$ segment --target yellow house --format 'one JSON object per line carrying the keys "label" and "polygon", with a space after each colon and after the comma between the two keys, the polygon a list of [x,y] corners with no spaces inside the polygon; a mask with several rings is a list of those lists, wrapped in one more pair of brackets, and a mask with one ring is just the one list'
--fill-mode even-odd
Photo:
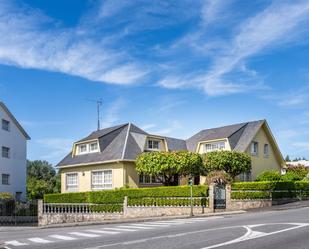
{"label": "yellow house", "polygon": [[[252,159],[252,171],[239,176],[240,180],[254,180],[258,174],[265,170],[274,169],[279,171],[284,166],[284,160],[277,144],[271,132],[266,120],[256,121],[232,125],[211,129],[203,130],[186,140],[148,134],[144,131],[133,124],[130,123],[112,127],[93,132],[87,137],[74,143],[71,152],[57,165],[61,174],[62,192],[89,191],[118,188],[127,186],[134,187],[156,186],[162,184],[154,177],[150,177],[146,175],[138,175],[135,169],[135,159],[141,153],[147,151],[175,151],[186,150],[201,153],[205,153],[215,150],[233,150],[248,153]],[[201,176],[201,184],[205,179]]]}

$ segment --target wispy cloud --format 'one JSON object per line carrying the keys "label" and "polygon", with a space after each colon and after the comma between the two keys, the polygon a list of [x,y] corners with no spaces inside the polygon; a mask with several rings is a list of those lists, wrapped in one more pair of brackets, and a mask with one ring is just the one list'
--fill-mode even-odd
{"label": "wispy cloud", "polygon": [[35,141],[38,144],[43,147],[44,151],[46,151],[45,154],[41,155],[37,155],[38,158],[46,160],[52,160],[56,158],[61,158],[65,156],[72,148],[73,142],[73,140],[64,138],[42,138],[44,139],[39,139]]}
{"label": "wispy cloud", "polygon": [[64,73],[85,78],[94,81],[116,84],[132,84],[141,80],[149,72],[146,66],[142,65],[125,52],[118,49],[117,51],[111,48],[111,44],[106,44],[108,37],[97,39],[92,38],[89,34],[80,32],[79,27],[72,29],[59,28],[57,22],[52,20],[36,10],[23,6],[15,6],[11,3],[7,1],[1,1],[0,6],[0,63],[25,68],[32,68]]}
{"label": "wispy cloud", "polygon": [[168,122],[166,126],[165,124],[165,127],[160,129],[154,130],[149,131],[149,133],[155,134],[158,135],[169,135],[177,130],[181,129],[183,128],[182,124],[178,121],[177,120],[173,120],[173,121]]}
{"label": "wispy cloud", "polygon": [[156,127],[156,124],[144,124],[146,125],[142,125],[141,128],[141,129],[146,130],[146,131],[151,130],[151,129]]}
{"label": "wispy cloud", "polygon": [[[275,2],[259,13],[242,22],[237,28],[229,43],[229,46],[224,46],[215,56],[210,67],[206,69],[206,73],[197,72],[188,74],[180,73],[176,76],[172,74],[159,81],[159,85],[169,88],[184,88],[193,87],[203,89],[207,94],[212,96],[239,93],[259,89],[265,87],[261,81],[255,77],[251,70],[243,66],[250,57],[255,56],[266,51],[268,48],[282,46],[298,39],[302,40],[305,38],[300,36],[304,30],[308,30],[308,22],[306,26],[304,22],[309,20],[309,1],[286,2],[280,1]],[[246,80],[239,80],[241,78]]]}
{"label": "wispy cloud", "polygon": [[[122,108],[123,108],[125,104],[125,100],[122,98],[118,98],[109,106],[107,108],[105,112],[103,112],[103,117],[101,124],[102,128],[107,127],[114,125],[120,118],[120,112]],[[103,104],[104,106],[104,103]]]}

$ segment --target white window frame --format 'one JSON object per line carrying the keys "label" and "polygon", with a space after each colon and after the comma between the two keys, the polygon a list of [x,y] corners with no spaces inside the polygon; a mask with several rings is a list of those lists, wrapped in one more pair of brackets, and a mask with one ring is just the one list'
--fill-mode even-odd
{"label": "white window frame", "polygon": [[[160,141],[155,139],[148,139],[147,144],[147,149],[149,150],[158,151],[160,148]],[[154,143],[158,144],[157,145],[157,148],[154,148]]]}
{"label": "white window frame", "polygon": [[[82,144],[78,145],[77,149],[78,147],[78,154],[87,154],[88,152],[88,148],[87,144]],[[85,151],[82,151],[82,146],[84,148],[85,146]]]}
{"label": "white window frame", "polygon": [[[10,174],[2,174],[1,177],[2,177],[1,181],[2,185],[10,185]],[[5,179],[8,181],[4,182],[4,180]],[[6,177],[8,178],[3,178]]]}
{"label": "white window frame", "polygon": [[10,121],[6,120],[7,119],[2,119],[1,124],[2,130],[9,131],[10,131]]}
{"label": "white window frame", "polygon": [[224,141],[217,141],[213,142],[208,142],[204,144],[204,151],[205,153],[213,151],[225,150],[226,148],[226,142]]}
{"label": "white window frame", "polygon": [[[78,172],[69,172],[71,173],[66,173],[65,176],[66,190],[71,192],[78,191],[79,187],[79,176]],[[69,184],[68,181],[68,176],[70,175],[76,175],[76,184]]]}
{"label": "white window frame", "polygon": [[[90,153],[94,153],[99,151],[99,147],[98,142],[93,142],[89,144],[89,151]],[[96,149],[92,149],[92,145],[96,145]]]}
{"label": "white window frame", "polygon": [[[3,146],[2,147],[1,152],[2,158],[6,158],[9,159],[10,157],[11,152],[9,147]],[[7,149],[7,151],[4,150]]]}
{"label": "white window frame", "polygon": [[151,176],[144,174],[140,174],[139,177],[139,183],[142,184],[161,184],[161,181],[159,180],[160,176],[156,177],[155,176]]}
{"label": "white window frame", "polygon": [[264,150],[263,148],[264,152],[264,157],[269,157],[269,144],[265,143],[267,144],[264,144]]}
{"label": "white window frame", "polygon": [[[105,169],[103,170],[99,170],[91,171],[91,186],[92,190],[106,190],[113,189],[113,170],[111,169]],[[100,173],[102,173],[101,180],[103,182],[94,182],[95,176],[96,175]],[[110,181],[106,182],[105,175],[107,172],[110,173]]]}
{"label": "white window frame", "polygon": [[[251,148],[251,155],[258,156],[259,152],[259,143],[256,141],[252,141],[251,146],[250,150]],[[255,144],[256,146],[256,152],[255,149]]]}

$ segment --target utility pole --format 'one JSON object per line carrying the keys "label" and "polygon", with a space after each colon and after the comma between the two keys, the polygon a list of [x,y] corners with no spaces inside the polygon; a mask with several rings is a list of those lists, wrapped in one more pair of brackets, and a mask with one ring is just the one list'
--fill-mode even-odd
{"label": "utility pole", "polygon": [[102,105],[102,100],[100,99],[101,100],[97,100],[97,130],[100,130],[100,108]]}
{"label": "utility pole", "polygon": [[97,107],[98,121],[98,130],[102,129],[101,128],[100,121],[100,108],[102,105],[102,99],[98,100],[97,101]]}
{"label": "utility pole", "polygon": [[92,100],[94,99],[87,99],[87,101],[94,102],[96,103],[97,107],[97,130],[100,130],[100,107],[101,107],[103,103],[102,99]]}
{"label": "utility pole", "polygon": [[190,174],[188,181],[188,183],[190,187],[190,217],[193,217],[194,216],[193,211],[193,175]]}

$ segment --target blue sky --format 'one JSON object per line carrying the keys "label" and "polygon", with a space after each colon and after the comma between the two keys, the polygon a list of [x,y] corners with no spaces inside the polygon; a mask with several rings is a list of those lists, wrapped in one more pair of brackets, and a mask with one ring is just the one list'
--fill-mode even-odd
{"label": "blue sky", "polygon": [[0,97],[17,117],[32,138],[29,144],[28,159],[44,159],[56,164],[70,149],[73,142],[87,135],[96,128],[96,105],[88,100],[103,99],[101,122],[104,127],[127,122],[132,122],[152,133],[183,138],[187,138],[201,129],[251,120],[267,119],[284,155],[309,157],[309,4],[307,0],[300,1],[270,0],[241,1],[231,0],[159,1],[138,0],[134,1],[116,0],[99,1],[89,0],[26,0],[22,1],[0,0]]}

